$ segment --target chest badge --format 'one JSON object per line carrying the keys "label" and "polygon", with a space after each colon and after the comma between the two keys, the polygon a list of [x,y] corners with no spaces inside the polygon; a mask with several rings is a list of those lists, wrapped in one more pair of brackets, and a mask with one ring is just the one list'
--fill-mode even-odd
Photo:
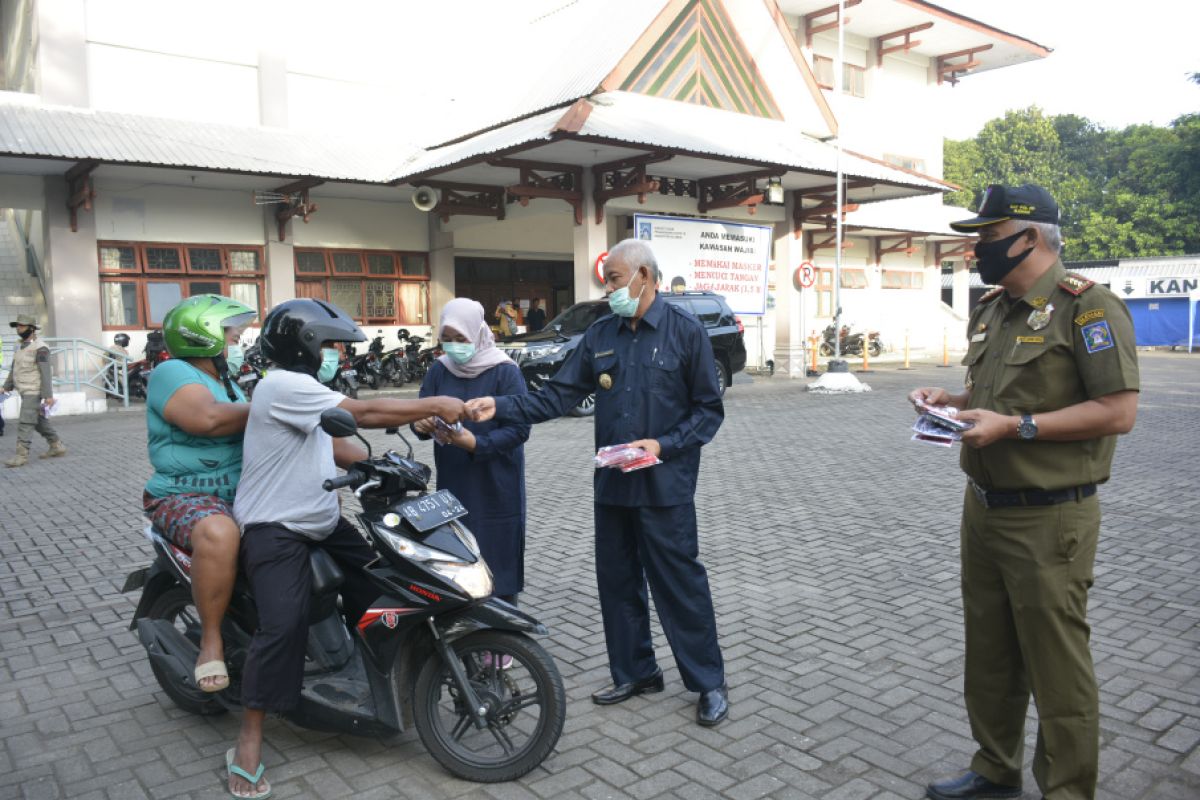
{"label": "chest badge", "polygon": [[613,385],[613,378],[607,373],[601,373],[598,379],[599,387],[605,390],[611,389]]}
{"label": "chest badge", "polygon": [[1035,309],[1029,316],[1027,320],[1028,325],[1033,331],[1041,330],[1047,327],[1051,319],[1051,315],[1054,310],[1053,304],[1047,303],[1042,307]]}

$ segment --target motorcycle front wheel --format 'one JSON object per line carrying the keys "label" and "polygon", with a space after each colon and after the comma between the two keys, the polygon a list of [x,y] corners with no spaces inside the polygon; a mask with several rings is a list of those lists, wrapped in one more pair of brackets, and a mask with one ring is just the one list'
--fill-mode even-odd
{"label": "motorcycle front wheel", "polygon": [[881,355],[882,351],[882,346],[880,340],[871,340],[869,347],[869,353],[872,357]]}
{"label": "motorcycle front wheel", "polygon": [[528,636],[508,632],[482,631],[458,640],[450,644],[481,704],[487,708],[485,729],[477,729],[446,663],[435,654],[424,664],[414,685],[413,707],[415,722],[420,738],[432,756],[450,773],[465,780],[488,783],[512,781],[534,769],[552,752],[562,731],[565,715],[565,698],[561,677],[550,655]]}

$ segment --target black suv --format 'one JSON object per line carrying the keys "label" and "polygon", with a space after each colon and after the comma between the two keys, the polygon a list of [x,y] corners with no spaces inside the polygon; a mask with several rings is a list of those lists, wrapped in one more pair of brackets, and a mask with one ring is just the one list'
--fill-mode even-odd
{"label": "black suv", "polygon": [[[581,302],[573,305],[548,322],[542,331],[520,335],[500,342],[496,345],[519,365],[530,389],[535,390],[552,377],[578,345],[585,331],[593,322],[610,313],[607,299]],[[681,293],[659,293],[664,301],[681,306],[699,319],[708,332],[715,356],[718,384],[723,395],[733,374],[744,369],[747,356],[743,338],[744,328],[721,295],[703,291],[689,291]],[[576,416],[587,416],[594,413],[595,395],[591,395],[570,413]]]}

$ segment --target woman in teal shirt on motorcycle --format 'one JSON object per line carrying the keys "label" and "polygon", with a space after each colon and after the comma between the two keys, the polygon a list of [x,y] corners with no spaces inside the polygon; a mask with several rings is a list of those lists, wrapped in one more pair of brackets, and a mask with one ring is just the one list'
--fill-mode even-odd
{"label": "woman in teal shirt on motorcycle", "polygon": [[147,389],[148,456],[155,471],[145,486],[143,509],[155,528],[173,544],[192,553],[192,592],[201,625],[200,651],[195,672],[196,684],[205,692],[221,691],[229,686],[220,628],[235,580],[241,533],[233,518],[232,506],[242,464],[242,439],[249,411],[248,403],[234,381],[240,362],[239,337],[257,315],[254,309],[220,295],[199,295],[183,301],[163,317],[163,337],[172,358],[153,368]]}

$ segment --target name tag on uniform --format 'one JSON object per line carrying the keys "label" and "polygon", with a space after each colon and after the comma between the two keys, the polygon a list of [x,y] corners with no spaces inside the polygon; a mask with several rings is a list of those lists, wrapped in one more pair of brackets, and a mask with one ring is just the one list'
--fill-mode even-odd
{"label": "name tag on uniform", "polygon": [[595,353],[593,358],[600,358],[615,355],[615,350],[611,349],[609,350]]}
{"label": "name tag on uniform", "polygon": [[986,332],[980,332],[973,335],[970,339],[971,343],[983,342],[986,338]]}
{"label": "name tag on uniform", "polygon": [[1041,344],[1045,341],[1043,336],[1018,336],[1015,341],[1019,344],[1023,343],[1030,344]]}

